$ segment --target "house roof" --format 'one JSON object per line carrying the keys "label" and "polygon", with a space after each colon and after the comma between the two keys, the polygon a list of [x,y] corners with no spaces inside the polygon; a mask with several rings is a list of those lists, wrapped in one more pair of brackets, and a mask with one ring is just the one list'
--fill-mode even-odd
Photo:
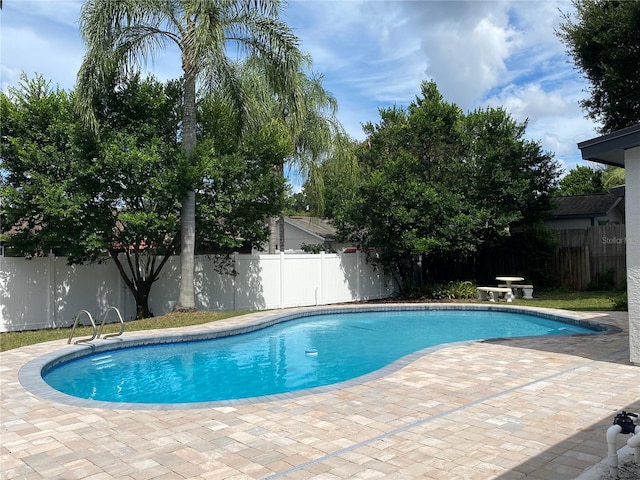
{"label": "house roof", "polygon": [[579,195],[560,197],[555,198],[556,206],[553,213],[554,218],[587,218],[608,215],[622,201],[623,197],[614,193]]}
{"label": "house roof", "polygon": [[284,218],[286,222],[308,233],[326,240],[336,240],[336,228],[326,220],[316,217],[292,216],[288,216]]}
{"label": "house roof", "polygon": [[611,133],[606,135],[588,140],[578,143],[578,147],[581,151],[583,159],[590,161],[611,165],[619,167],[624,167],[625,150],[640,146],[640,123]]}

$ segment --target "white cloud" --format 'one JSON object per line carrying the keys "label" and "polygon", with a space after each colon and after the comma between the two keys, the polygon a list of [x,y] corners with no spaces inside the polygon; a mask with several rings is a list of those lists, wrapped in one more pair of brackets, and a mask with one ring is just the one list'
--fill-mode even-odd
{"label": "white cloud", "polygon": [[[2,30],[2,85],[3,90],[9,85],[16,85],[22,72],[31,78],[37,73],[41,74],[54,85],[58,84],[63,88],[69,88],[74,84],[83,53],[82,45],[77,42],[69,42],[60,37],[48,38],[40,32],[31,27],[19,27],[5,26]],[[52,78],[52,71],[57,74]]]}
{"label": "white cloud", "polygon": [[499,95],[488,99],[486,104],[496,107],[502,106],[506,110],[516,119],[521,122],[531,118],[538,118],[546,116],[556,116],[575,115],[577,104],[568,103],[569,99],[560,91],[556,90],[548,92],[544,91],[539,83],[531,83],[520,86],[510,85],[499,93]]}
{"label": "white cloud", "polygon": [[[580,161],[576,143],[594,136],[594,125],[584,117],[578,103],[584,96],[585,82],[579,78],[555,33],[561,21],[560,11],[573,9],[569,0],[524,1],[512,0],[437,1],[294,0],[289,2],[284,18],[301,40],[301,48],[313,56],[315,72],[325,74],[324,86],[338,98],[340,119],[353,137],[363,138],[360,124],[379,120],[378,110],[395,104],[407,106],[420,91],[420,83],[427,79],[435,80],[446,101],[457,103],[464,110],[502,105],[518,120],[529,119],[528,136],[542,141],[544,148],[556,152],[568,165]],[[42,73],[54,85],[72,89],[85,50],[78,32],[78,18],[82,2],[78,0],[22,0],[4,3],[2,13],[0,81],[3,91],[9,85],[16,85],[21,71]],[[162,81],[180,76],[179,53],[172,49],[147,67]]]}
{"label": "white cloud", "polygon": [[3,6],[2,15],[15,16],[25,20],[30,23],[35,22],[45,22],[51,26],[63,26],[77,29],[79,21],[79,15],[84,0],[18,0],[20,1],[4,2]]}
{"label": "white cloud", "polygon": [[482,18],[463,36],[459,30],[453,30],[444,25],[437,30],[433,30],[424,38],[425,48],[429,56],[429,66],[426,71],[437,83],[445,97],[465,108],[471,106],[475,100],[500,82],[507,72],[505,61],[513,48],[516,35],[510,29],[497,25],[489,18]]}
{"label": "white cloud", "polygon": [[571,81],[552,91],[544,91],[539,83],[532,83],[519,86],[512,85],[500,92],[500,94],[487,100],[487,106],[501,107],[511,114],[513,118],[520,122],[528,121],[527,137],[534,140],[539,140],[545,150],[555,153],[557,158],[567,170],[582,162],[576,144],[596,135],[593,123],[585,118],[578,104],[583,83],[578,81]]}

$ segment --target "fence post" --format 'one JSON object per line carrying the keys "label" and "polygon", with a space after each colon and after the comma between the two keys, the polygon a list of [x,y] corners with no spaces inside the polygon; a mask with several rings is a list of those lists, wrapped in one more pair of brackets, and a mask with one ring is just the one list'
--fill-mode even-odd
{"label": "fence post", "polygon": [[279,285],[279,308],[282,309],[284,304],[284,297],[283,299],[284,291],[284,284],[285,280],[284,276],[285,264],[285,255],[284,251],[280,251],[280,262],[279,268],[280,266]]}
{"label": "fence post", "polygon": [[357,287],[356,291],[357,301],[361,301],[362,299],[361,286],[361,278],[362,274],[361,263],[361,256],[360,258],[361,253],[360,250],[356,250],[356,271],[357,279],[356,283]]}
{"label": "fence post", "polygon": [[316,306],[325,304],[324,300],[324,296],[323,289],[325,275],[326,261],[325,252],[321,250],[320,255],[320,273],[319,290],[319,294],[316,298]]}
{"label": "fence post", "polygon": [[[122,276],[118,270],[116,289],[117,287],[117,299],[119,311],[126,317],[128,316],[128,312],[126,307],[126,295],[124,294],[124,290],[126,286],[123,281]],[[110,262],[113,264],[113,268],[117,270],[114,259],[110,258]]]}
{"label": "fence post", "polygon": [[57,315],[56,310],[57,300],[56,296],[57,288],[56,256],[52,251],[47,256],[47,283],[48,281],[47,290],[47,323],[49,326],[58,327],[57,322]]}
{"label": "fence post", "polygon": [[237,273],[231,277],[232,284],[232,311],[236,311],[236,307],[237,301],[236,299],[237,295],[237,284],[236,279],[238,275],[238,253],[234,251],[232,255],[233,257],[233,271]]}

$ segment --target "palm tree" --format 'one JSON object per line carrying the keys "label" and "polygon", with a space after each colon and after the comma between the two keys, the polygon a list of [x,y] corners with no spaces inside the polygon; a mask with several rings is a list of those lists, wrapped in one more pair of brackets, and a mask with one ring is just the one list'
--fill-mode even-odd
{"label": "palm tree", "polygon": [[194,279],[196,178],[191,176],[195,166],[196,128],[196,83],[200,82],[209,89],[216,89],[224,92],[244,119],[248,114],[247,92],[243,90],[238,64],[227,55],[228,47],[237,46],[239,52],[260,60],[264,74],[264,82],[279,98],[286,98],[294,117],[298,116],[299,94],[297,85],[299,66],[304,58],[298,49],[298,39],[278,17],[282,7],[280,0],[254,0],[250,2],[241,0],[89,0],[81,7],[80,30],[86,46],[86,53],[79,71],[77,90],[81,109],[86,119],[97,130],[92,105],[99,85],[114,77],[122,77],[141,66],[169,44],[174,43],[179,48],[184,87],[182,127],[177,134],[181,139],[184,156],[187,163],[185,167],[186,187],[181,210],[181,278],[177,310],[195,309]]}
{"label": "palm tree", "polygon": [[[315,189],[316,198],[322,199],[323,186],[321,176],[317,174],[317,168],[323,160],[331,156],[340,157],[342,161],[348,161],[348,153],[351,143],[343,127],[337,118],[337,99],[322,86],[323,76],[312,72],[308,74],[301,69],[297,73],[297,81],[301,94],[299,107],[290,104],[291,98],[273,95],[264,80],[263,64],[249,60],[244,66],[245,79],[251,86],[255,101],[262,106],[263,123],[275,120],[285,124],[291,138],[293,153],[286,162],[299,174],[307,180],[307,186]],[[276,218],[271,218],[270,223],[271,234],[269,244],[269,253],[275,253],[275,249],[277,234],[275,230]],[[280,217],[278,246],[281,251],[285,249],[284,226],[284,218]],[[279,168],[279,174],[285,176],[284,163]],[[305,66],[310,66],[311,62],[308,58]],[[313,214],[321,215],[321,208]]]}

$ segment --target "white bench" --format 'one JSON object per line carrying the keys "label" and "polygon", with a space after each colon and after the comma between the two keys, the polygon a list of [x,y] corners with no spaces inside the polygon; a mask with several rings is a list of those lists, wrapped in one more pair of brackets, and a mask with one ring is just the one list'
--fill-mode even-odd
{"label": "white bench", "polygon": [[514,297],[512,289],[507,287],[476,287],[478,294],[478,300],[487,300],[487,297],[490,302],[494,302],[499,298],[502,293],[507,302],[512,302]]}
{"label": "white bench", "polygon": [[[518,298],[532,299],[533,289],[533,285],[511,284],[510,286],[513,290],[514,295]],[[499,287],[503,287],[505,288],[509,286],[505,284],[500,284]]]}

